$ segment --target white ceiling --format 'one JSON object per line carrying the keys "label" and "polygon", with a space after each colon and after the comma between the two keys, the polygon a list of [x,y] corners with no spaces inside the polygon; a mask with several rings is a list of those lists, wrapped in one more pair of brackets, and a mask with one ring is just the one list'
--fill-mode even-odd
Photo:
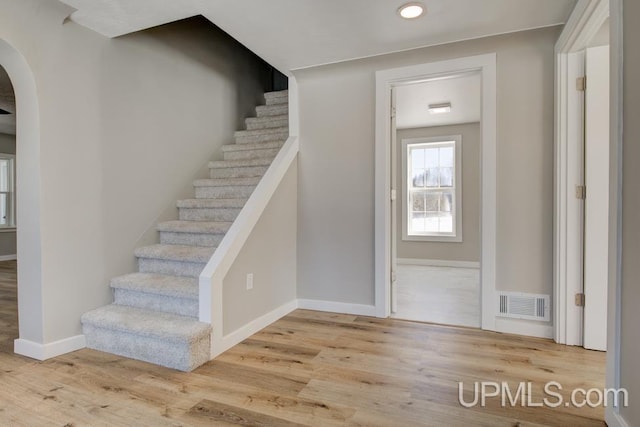
{"label": "white ceiling", "polygon": [[421,47],[565,23],[577,0],[422,0],[428,10],[427,15],[414,20],[403,20],[397,16],[396,10],[405,0],[175,0],[169,1],[147,0],[60,0],[77,9],[70,19],[109,37],[114,37],[199,14],[203,15],[282,72],[313,66]]}
{"label": "white ceiling", "polygon": [[[396,89],[396,125],[398,129],[428,127],[476,122],[480,122],[481,106],[481,78],[479,72],[454,78],[443,79],[410,85],[400,86]],[[430,114],[427,107],[431,104],[438,104],[447,102],[451,103],[451,112],[442,114]]]}

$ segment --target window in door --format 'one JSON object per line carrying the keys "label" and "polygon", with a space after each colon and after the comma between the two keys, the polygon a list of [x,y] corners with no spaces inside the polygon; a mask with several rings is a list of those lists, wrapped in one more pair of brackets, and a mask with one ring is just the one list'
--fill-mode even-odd
{"label": "window in door", "polygon": [[403,157],[403,240],[412,240],[462,242],[462,215],[461,196],[462,192],[461,171],[461,135],[430,138],[406,139],[402,141]]}
{"label": "window in door", "polygon": [[0,228],[11,228],[15,227],[15,156],[10,154],[4,154],[0,153]]}

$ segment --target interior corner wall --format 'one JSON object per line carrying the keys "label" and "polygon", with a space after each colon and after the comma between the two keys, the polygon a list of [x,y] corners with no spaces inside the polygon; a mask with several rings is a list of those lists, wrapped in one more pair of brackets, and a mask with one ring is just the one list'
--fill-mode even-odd
{"label": "interior corner wall", "polygon": [[[258,318],[296,300],[297,194],[297,162],[294,160],[282,180],[223,281],[223,334],[227,335],[238,330]],[[247,274],[253,274],[253,290],[246,289]]]}
{"label": "interior corner wall", "polygon": [[132,272],[135,266],[133,250],[142,233],[153,224],[160,213],[176,199],[222,144],[231,143],[234,131],[260,98],[269,71],[266,64],[231,38],[201,19],[178,22],[116,39],[107,39],[66,19],[74,10],[58,2],[47,0],[0,0],[0,36],[24,57],[35,79],[40,117],[41,194],[40,198],[42,307],[24,307],[20,317],[42,312],[42,334],[22,338],[44,344],[81,334],[80,317],[84,312],[112,301],[109,280],[116,275]]}
{"label": "interior corner wall", "polygon": [[298,297],[302,298],[372,305],[374,301],[374,166],[375,141],[375,71],[497,52],[497,151],[497,224],[497,289],[545,294],[552,294],[553,201],[554,46],[562,27],[547,28],[412,50],[342,63],[294,71],[299,86],[300,114],[298,273]]}
{"label": "interior corner wall", "polygon": [[620,370],[620,386],[628,390],[630,403],[628,407],[620,409],[620,413],[630,427],[640,425],[640,405],[636,402],[640,397],[640,371],[637,366],[640,355],[640,343],[637,332],[637,326],[640,322],[640,313],[638,309],[640,302],[640,288],[637,281],[640,276],[640,224],[638,217],[640,210],[640,192],[637,187],[640,180],[640,170],[637,165],[637,161],[640,157],[640,123],[638,119],[640,112],[640,83],[637,77],[640,73],[640,52],[635,44],[640,38],[640,29],[637,22],[640,17],[640,3],[635,0],[624,0],[623,27],[624,48],[623,83],[623,125],[622,196],[622,232],[619,237],[622,241],[621,301]]}
{"label": "interior corner wall", "polygon": [[[16,234],[15,230],[0,230],[0,258],[10,256],[16,255]],[[0,153],[11,154],[16,154],[16,136],[14,135],[4,134],[0,133]]]}
{"label": "interior corner wall", "polygon": [[[397,130],[397,145],[396,186],[398,193],[396,219],[397,217],[397,257],[407,259],[439,260],[450,261],[480,262],[480,124],[476,122],[456,125],[427,127]],[[406,184],[403,178],[402,163],[402,139],[436,137],[450,135],[462,135],[462,234],[463,238],[462,242],[435,242],[403,240],[403,210],[401,193]]]}

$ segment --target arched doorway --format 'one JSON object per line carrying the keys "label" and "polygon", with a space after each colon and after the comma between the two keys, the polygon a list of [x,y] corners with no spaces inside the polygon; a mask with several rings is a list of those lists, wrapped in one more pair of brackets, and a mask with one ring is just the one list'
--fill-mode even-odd
{"label": "arched doorway", "polygon": [[12,84],[4,68],[0,64],[0,323],[3,327],[0,331],[0,353],[8,353],[13,352],[13,340],[18,337],[17,298],[16,234],[15,229],[15,172],[16,136],[16,114],[15,96]]}
{"label": "arched doorway", "polygon": [[12,84],[15,95],[16,113],[16,199],[17,249],[18,266],[17,271],[18,282],[17,289],[19,328],[19,337],[15,342],[14,352],[40,359],[47,355],[37,353],[44,341],[41,242],[40,217],[40,131],[39,112],[35,80],[28,64],[18,50],[5,40],[0,39],[0,65],[4,68]]}

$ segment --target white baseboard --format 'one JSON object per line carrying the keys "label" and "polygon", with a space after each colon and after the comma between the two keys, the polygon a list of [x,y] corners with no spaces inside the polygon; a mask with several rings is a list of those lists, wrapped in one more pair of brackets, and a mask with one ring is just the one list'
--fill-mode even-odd
{"label": "white baseboard", "polygon": [[211,357],[215,357],[244,340],[248,338],[252,335],[283,317],[295,310],[298,306],[297,300],[293,300],[258,318],[250,322],[238,329],[222,337],[215,349]]}
{"label": "white baseboard", "polygon": [[42,344],[23,339],[16,339],[14,342],[14,352],[18,354],[42,361],[51,358],[67,353],[81,349],[86,348],[86,340],[84,335],[78,335],[50,343]]}
{"label": "white baseboard", "polygon": [[11,255],[0,255],[0,262],[2,261],[6,261],[17,260],[17,254],[13,254]]}
{"label": "white baseboard", "polygon": [[480,268],[480,262],[463,261],[447,260],[423,259],[403,258],[398,258],[396,263],[403,265],[409,265],[432,266],[442,267],[465,268]]}
{"label": "white baseboard", "polygon": [[369,316],[376,317],[376,310],[374,305],[369,305],[345,303],[330,301],[303,299],[298,299],[298,308],[311,310],[354,315]]}
{"label": "white baseboard", "polygon": [[552,339],[554,336],[554,330],[553,326],[543,323],[532,321],[499,317],[496,317],[495,322],[495,331],[498,332],[513,334],[526,336]]}

